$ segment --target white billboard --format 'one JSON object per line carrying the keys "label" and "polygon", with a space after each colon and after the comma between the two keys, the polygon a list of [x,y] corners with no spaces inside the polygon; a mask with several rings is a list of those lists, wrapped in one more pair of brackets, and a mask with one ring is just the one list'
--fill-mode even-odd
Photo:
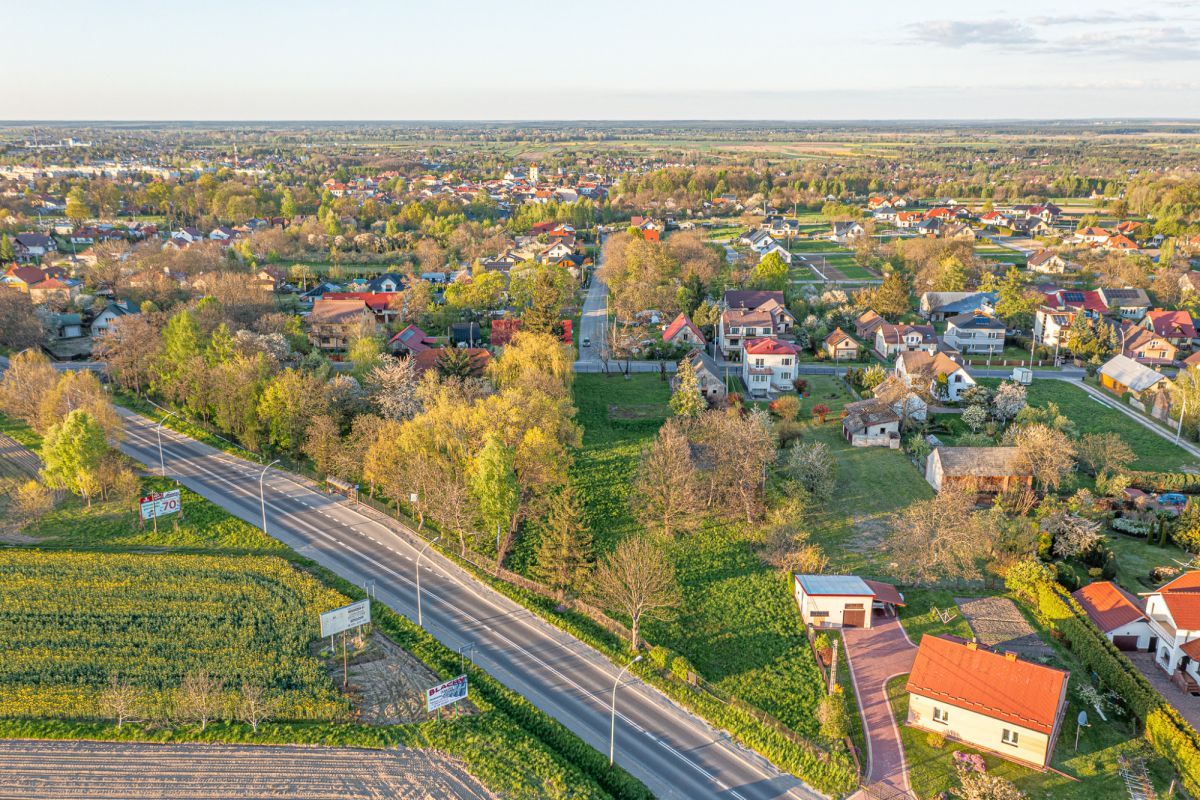
{"label": "white billboard", "polygon": [[449,681],[427,689],[427,711],[432,711],[439,708],[467,698],[468,694],[468,680],[466,675],[461,675]]}
{"label": "white billboard", "polygon": [[166,516],[181,511],[180,491],[176,489],[163,493],[155,493],[140,499],[141,519],[146,520]]}
{"label": "white billboard", "polygon": [[367,624],[371,621],[370,602],[369,598],[320,614],[321,637],[327,637],[355,627]]}

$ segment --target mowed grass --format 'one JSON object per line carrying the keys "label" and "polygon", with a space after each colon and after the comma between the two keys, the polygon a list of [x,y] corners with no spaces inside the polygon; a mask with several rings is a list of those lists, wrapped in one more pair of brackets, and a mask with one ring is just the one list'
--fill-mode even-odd
{"label": "mowed grass", "polygon": [[830,560],[830,571],[851,573],[866,577],[892,581],[887,556],[882,547],[890,530],[893,515],[915,502],[933,497],[933,492],[918,469],[900,451],[873,447],[852,447],[842,438],[840,425],[834,420],[824,425],[814,425],[805,430],[802,442],[821,441],[829,446],[838,465],[837,489],[832,500],[812,515],[811,530],[812,540],[821,545]]}
{"label": "mowed grass", "polygon": [[839,418],[844,406],[854,401],[854,397],[841,379],[835,375],[821,374],[802,374],[800,379],[808,382],[807,392],[809,396],[801,399],[801,409],[798,418],[803,421],[811,418],[813,408],[823,403],[831,412],[827,418],[831,422]]}
{"label": "mowed grass", "polygon": [[[664,545],[675,566],[684,602],[676,619],[646,624],[647,641],[679,651],[707,679],[721,689],[759,707],[806,736],[818,732],[813,712],[823,684],[793,602],[788,577],[772,571],[758,557],[743,524],[708,522],[702,530],[682,535]],[[575,454],[571,479],[585,499],[585,515],[599,555],[611,550],[619,540],[643,532],[628,505],[641,449],[651,441],[668,416],[669,387],[656,375],[636,375],[629,379],[588,374],[575,376],[575,398],[584,432],[582,447]]]}
{"label": "mowed grass", "polygon": [[[1091,397],[1085,390],[1069,382],[1052,379],[1042,379],[1033,381],[1028,390],[1028,402],[1034,406],[1042,406],[1050,402],[1056,403],[1062,413],[1073,421],[1077,434],[1116,432],[1132,448],[1138,459],[1130,466],[1137,470],[1174,471],[1187,467],[1200,466],[1194,457],[1153,431]],[[1000,380],[983,378],[979,382],[994,388]]]}

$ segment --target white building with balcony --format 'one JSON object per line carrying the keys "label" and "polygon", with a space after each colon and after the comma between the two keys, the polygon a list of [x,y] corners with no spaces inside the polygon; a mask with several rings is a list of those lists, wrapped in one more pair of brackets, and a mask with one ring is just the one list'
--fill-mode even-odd
{"label": "white building with balcony", "polygon": [[1145,612],[1150,624],[1150,649],[1155,655],[1155,663],[1167,673],[1173,683],[1186,692],[1200,692],[1200,570],[1194,570],[1183,574],[1154,592],[1144,593],[1146,600]]}

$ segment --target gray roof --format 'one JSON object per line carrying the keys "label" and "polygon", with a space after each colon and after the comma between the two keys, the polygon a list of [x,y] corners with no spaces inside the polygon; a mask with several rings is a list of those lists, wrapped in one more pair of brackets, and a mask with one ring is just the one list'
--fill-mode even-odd
{"label": "gray roof", "polygon": [[796,574],[795,579],[807,595],[869,596],[874,597],[875,593],[862,579],[856,576],[838,575],[806,575]]}
{"label": "gray roof", "polygon": [[957,328],[964,329],[995,330],[1005,330],[1006,326],[994,317],[973,311],[969,311],[949,318],[947,322]]}
{"label": "gray roof", "polygon": [[1028,475],[1028,470],[1021,464],[1020,449],[1016,447],[938,447],[935,451],[940,461],[943,475],[950,476],[989,477]]}
{"label": "gray roof", "polygon": [[1100,373],[1136,392],[1144,391],[1167,377],[1126,356],[1120,354],[1113,357],[1100,368]]}
{"label": "gray roof", "polygon": [[699,370],[703,369],[719,379],[722,377],[722,373],[716,361],[706,353],[703,349],[698,348],[691,351],[684,359],[690,361],[695,369]]}

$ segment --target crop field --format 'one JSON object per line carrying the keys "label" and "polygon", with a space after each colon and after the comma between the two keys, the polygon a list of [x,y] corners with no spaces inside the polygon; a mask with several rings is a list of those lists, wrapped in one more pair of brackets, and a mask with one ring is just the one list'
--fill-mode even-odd
{"label": "crop field", "polygon": [[318,661],[307,653],[310,642],[318,636],[318,613],[345,604],[345,598],[279,558],[270,557],[11,550],[0,552],[0,641],[4,641],[5,657],[0,662],[0,716],[84,719],[100,715],[99,695],[113,673],[144,691],[148,705],[168,710],[182,678],[190,671],[205,669],[233,692],[245,683],[265,689],[279,698],[281,719],[331,720],[343,717],[348,709]]}

